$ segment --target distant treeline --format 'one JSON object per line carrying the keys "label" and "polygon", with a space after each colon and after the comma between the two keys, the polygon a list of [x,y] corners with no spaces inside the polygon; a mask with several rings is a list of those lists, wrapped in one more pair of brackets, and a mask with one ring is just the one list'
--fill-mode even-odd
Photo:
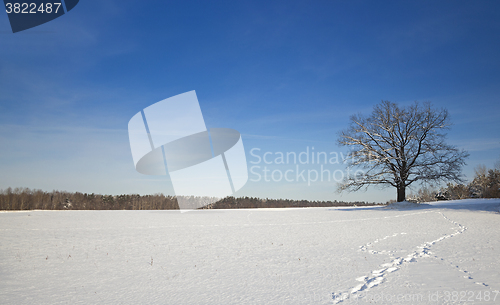
{"label": "distant treeline", "polygon": [[446,187],[442,187],[440,190],[424,187],[418,190],[418,192],[409,196],[408,201],[419,202],[426,202],[438,200],[451,200],[473,198],[500,198],[500,160],[493,169],[489,169],[482,165],[476,167],[473,180],[467,184],[458,184],[448,183]]}
{"label": "distant treeline", "polygon": [[[130,194],[132,195],[106,195],[59,191],[46,192],[41,190],[32,190],[28,188],[17,188],[13,189],[9,187],[5,190],[0,191],[0,210],[32,210],[36,209],[45,210],[172,210],[179,209],[176,196],[166,196],[162,194],[146,195]],[[281,199],[265,199],[246,197],[235,198],[233,197],[227,197],[212,204],[203,207],[203,209],[226,209],[249,208],[274,208],[297,207],[323,207],[365,205],[374,205],[377,203],[353,202],[325,201],[291,200]]]}
{"label": "distant treeline", "polygon": [[351,206],[358,206],[362,205],[364,206],[375,205],[378,203],[352,202],[326,201],[291,200],[287,199],[264,199],[248,197],[242,197],[238,198],[232,197],[227,197],[223,199],[202,208],[203,209],[228,209],[251,208],[276,208],[299,207],[328,207]]}

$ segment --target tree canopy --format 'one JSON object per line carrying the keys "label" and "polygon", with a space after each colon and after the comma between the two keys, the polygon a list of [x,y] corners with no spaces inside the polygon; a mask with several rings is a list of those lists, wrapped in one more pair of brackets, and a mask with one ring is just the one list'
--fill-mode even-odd
{"label": "tree canopy", "polygon": [[445,181],[462,182],[461,168],[469,154],[465,151],[445,143],[446,133],[444,132],[451,125],[447,109],[434,109],[430,102],[422,103],[415,102],[407,107],[400,107],[396,104],[388,101],[383,101],[375,106],[370,116],[354,115],[350,118],[350,126],[339,133],[338,144],[342,146],[348,146],[352,151],[348,158],[350,168],[359,167],[357,175],[347,176],[339,188],[340,191],[355,191],[370,185],[391,186],[397,188],[397,201],[405,201],[406,188],[415,182],[428,183],[435,183]]}

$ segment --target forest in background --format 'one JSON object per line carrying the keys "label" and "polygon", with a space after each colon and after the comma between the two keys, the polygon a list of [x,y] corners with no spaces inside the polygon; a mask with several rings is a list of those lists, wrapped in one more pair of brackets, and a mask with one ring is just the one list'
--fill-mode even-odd
{"label": "forest in background", "polygon": [[418,203],[439,200],[452,200],[474,198],[500,198],[500,161],[498,161],[494,168],[488,169],[485,165],[476,166],[473,180],[467,184],[448,183],[446,186],[439,189],[435,189],[430,187],[422,187],[415,193],[407,197],[407,201],[416,202]]}
{"label": "forest in background", "polygon": [[[166,196],[162,194],[144,195],[133,194],[123,195],[106,195],[59,191],[46,192],[41,190],[32,190],[28,188],[17,188],[13,189],[9,187],[5,190],[0,191],[0,210],[174,210],[179,209],[176,196]],[[249,197],[226,197],[214,203],[202,207],[202,209],[223,209],[246,208],[275,208],[298,207],[328,207],[351,206],[364,206],[375,205],[378,203],[330,201],[316,201],[300,200],[278,199],[264,199]],[[197,198],[198,201],[203,202],[204,198]]]}
{"label": "forest in background", "polygon": [[[56,191],[48,192],[40,190],[34,190],[27,188],[9,188],[0,191],[0,210],[174,210],[179,209],[176,197],[161,194],[145,195],[134,194],[120,195],[111,195],[91,194],[76,192]],[[407,201],[420,203],[441,200],[448,200],[472,198],[500,198],[500,161],[491,169],[479,165],[475,170],[475,176],[469,184],[456,184],[450,183],[438,190],[422,186],[416,193],[408,195]],[[381,203],[359,201],[353,202],[335,201],[316,201],[281,199],[265,199],[250,197],[227,197],[208,205],[206,202],[213,202],[212,198],[206,197],[188,197],[188,199],[197,202],[202,209],[227,209],[250,208],[276,208],[299,207],[331,207],[354,206],[368,206],[377,205]],[[391,200],[384,205],[395,201]]]}

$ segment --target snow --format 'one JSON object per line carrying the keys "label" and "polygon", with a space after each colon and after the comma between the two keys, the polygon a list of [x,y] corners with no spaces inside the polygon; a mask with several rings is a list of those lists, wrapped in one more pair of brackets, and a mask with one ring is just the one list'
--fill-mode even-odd
{"label": "snow", "polygon": [[435,202],[407,207],[309,208],[295,209],[200,210],[182,214],[178,211],[33,211],[0,213],[0,299],[2,304],[284,304],[408,304],[494,304],[500,302],[500,265],[497,260],[500,247],[500,200],[476,199],[444,202]]}
{"label": "snow", "polygon": [[386,206],[386,208],[393,209],[414,208],[422,207],[422,206],[426,203],[422,204],[405,201],[402,202],[395,202],[390,204]]}

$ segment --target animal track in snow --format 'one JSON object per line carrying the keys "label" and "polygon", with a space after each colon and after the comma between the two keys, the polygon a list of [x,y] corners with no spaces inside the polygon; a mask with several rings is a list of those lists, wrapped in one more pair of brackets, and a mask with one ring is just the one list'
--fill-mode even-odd
{"label": "animal track in snow", "polygon": [[382,251],[378,251],[367,249],[370,247],[377,243],[378,243],[389,238],[396,237],[399,235],[404,235],[408,234],[403,232],[401,233],[394,233],[393,235],[385,236],[384,238],[378,239],[372,242],[371,242],[359,247],[361,252],[367,252],[371,254],[388,254],[396,252],[394,251],[388,251],[384,250]]}
{"label": "animal track in snow", "polygon": [[[416,249],[405,257],[400,257],[394,258],[391,262],[380,265],[381,269],[371,271],[370,275],[356,278],[356,281],[363,282],[349,290],[351,295],[352,295],[376,286],[384,282],[387,274],[394,272],[400,269],[400,266],[406,263],[416,262],[419,257],[430,257],[432,253],[430,250],[431,246],[439,242],[463,233],[468,228],[450,219],[440,212],[437,212],[446,220],[454,224],[457,228],[455,232],[443,236],[435,240],[428,242],[426,242],[416,247]],[[360,251],[372,254],[385,254],[389,255],[396,251],[388,251],[384,250],[380,251],[376,251],[368,249],[373,245],[389,238],[407,234],[403,232],[404,233],[395,233],[359,247]],[[332,293],[333,302],[334,304],[339,303],[349,297],[340,293]],[[475,282],[475,284],[489,286],[485,283]],[[468,276],[463,276],[471,280],[472,280],[472,277]],[[459,270],[460,271],[467,273],[467,271]]]}
{"label": "animal track in snow", "polygon": [[[447,220],[452,223],[459,228],[457,231],[449,235],[445,236],[442,237],[428,244],[434,244],[444,239],[446,239],[462,233],[468,228],[450,219],[440,212],[441,215]],[[470,276],[468,271],[461,269],[459,266],[455,265],[453,266],[458,269],[459,272],[462,272],[466,274],[463,277],[470,280],[473,280],[473,277]],[[490,285],[480,282],[473,282],[476,284],[481,285],[486,287]],[[439,258],[436,256],[433,258],[444,260],[443,258]]]}

